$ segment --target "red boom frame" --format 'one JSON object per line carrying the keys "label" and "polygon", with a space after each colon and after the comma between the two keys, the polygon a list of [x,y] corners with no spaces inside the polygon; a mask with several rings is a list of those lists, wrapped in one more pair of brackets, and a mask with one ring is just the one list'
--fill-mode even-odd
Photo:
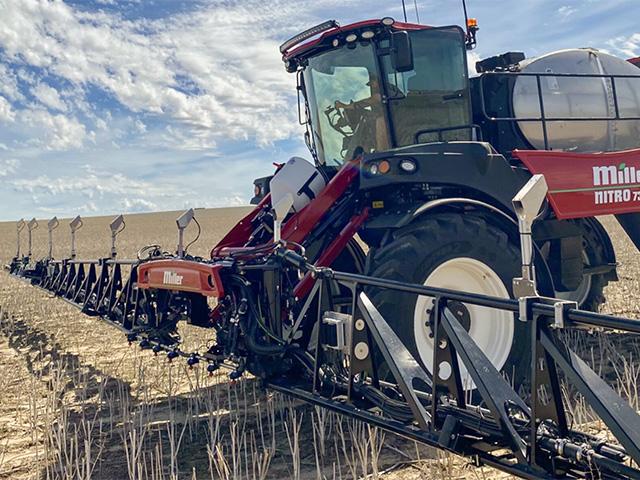
{"label": "red boom frame", "polygon": [[[207,296],[223,296],[224,288],[220,275],[221,265],[179,259],[175,260],[158,260],[140,264],[138,286],[143,289],[154,288],[200,293]],[[289,242],[302,243],[319,223],[324,215],[339,198],[340,199],[359,174],[361,157],[344,164],[319,195],[304,208],[290,217],[284,226],[282,233],[282,239]],[[245,247],[253,230],[252,220],[271,202],[268,194],[254,209],[235,225],[211,251],[212,260],[243,250],[249,254],[253,250]],[[368,216],[366,207],[362,212],[353,216],[316,262],[316,266],[330,266],[357,232]],[[303,278],[295,288],[295,296],[302,297],[308,293],[312,285],[312,279],[308,276]],[[254,249],[260,249],[266,245],[258,245]]]}

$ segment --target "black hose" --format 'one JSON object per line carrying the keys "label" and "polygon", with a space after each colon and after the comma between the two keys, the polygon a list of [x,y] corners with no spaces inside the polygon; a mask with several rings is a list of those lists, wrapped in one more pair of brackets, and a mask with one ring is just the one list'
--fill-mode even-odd
{"label": "black hose", "polygon": [[184,249],[184,252],[187,252],[191,245],[192,245],[196,242],[197,242],[200,237],[201,233],[201,227],[194,215],[193,220],[196,224],[198,228],[198,231],[196,237],[189,243],[188,243]]}
{"label": "black hose", "polygon": [[[263,355],[277,355],[283,353],[286,349],[283,345],[264,344],[260,343],[255,336],[258,325],[256,321],[250,323],[248,332],[242,332],[245,333],[245,341],[250,350],[256,353]],[[242,327],[242,321],[241,323],[241,329]]]}
{"label": "black hose", "polygon": [[[249,350],[260,355],[278,355],[286,352],[286,347],[282,345],[265,344],[260,342],[256,337],[257,328],[260,324],[255,304],[255,295],[242,279],[231,277],[232,283],[239,287],[242,295],[247,301],[248,311],[241,315],[240,326],[244,335],[246,344]],[[249,324],[248,329],[244,320],[249,319]],[[281,339],[282,344],[286,343]]]}
{"label": "black hose", "polygon": [[413,420],[414,416],[412,411],[408,404],[405,402],[393,399],[389,397],[379,390],[369,385],[363,384],[359,385],[354,383],[354,390],[370,401],[390,417],[398,421],[407,422]]}

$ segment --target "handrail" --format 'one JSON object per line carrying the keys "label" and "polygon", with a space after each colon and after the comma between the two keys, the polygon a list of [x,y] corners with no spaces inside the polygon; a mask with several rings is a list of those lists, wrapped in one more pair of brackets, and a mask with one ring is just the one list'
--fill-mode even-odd
{"label": "handrail", "polygon": [[[570,73],[560,73],[546,72],[542,73],[526,72],[486,72],[480,75],[479,86],[482,116],[487,120],[495,122],[501,121],[514,122],[540,122],[543,130],[544,149],[549,150],[548,128],[547,123],[563,121],[567,122],[606,121],[623,121],[640,120],[640,116],[621,116],[619,103],[617,94],[616,79],[635,79],[640,81],[640,75],[629,75]],[[592,78],[609,80],[611,84],[611,90],[615,115],[611,116],[546,117],[544,97],[542,90],[541,79],[546,77],[559,78]],[[536,81],[536,86],[540,111],[540,117],[506,117],[490,116],[487,112],[484,82],[488,76],[521,77],[534,77]]]}

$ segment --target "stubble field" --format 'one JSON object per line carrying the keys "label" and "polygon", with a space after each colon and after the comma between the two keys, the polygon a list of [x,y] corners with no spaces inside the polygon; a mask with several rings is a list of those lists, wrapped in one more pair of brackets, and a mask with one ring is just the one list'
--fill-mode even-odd
{"label": "stubble field", "polygon": [[[121,333],[98,320],[81,315],[75,308],[1,271],[0,282],[0,479],[154,479],[373,478],[495,478],[495,472],[472,469],[459,460],[439,455],[369,427],[261,391],[253,379],[229,382],[224,371],[210,378],[202,367],[187,368],[184,362],[168,363],[164,357],[128,345]],[[640,264],[634,247],[614,220],[605,217],[604,222],[611,235],[618,255],[620,282],[607,287],[605,312],[639,318],[638,283]],[[130,259],[145,244],[160,244],[167,250],[174,250],[177,239],[175,221],[178,211],[126,216],[127,227],[118,238],[119,256]],[[638,344],[628,337],[594,340],[584,351],[603,370],[620,371],[616,380],[637,405]],[[190,250],[205,257],[211,248],[248,209],[242,208],[197,210],[202,229],[201,239]],[[112,217],[88,217],[78,234],[77,247],[80,258],[106,256],[110,246],[108,224]],[[15,253],[15,223],[0,223],[0,262],[6,264]],[[195,327],[181,327],[187,350],[202,349],[212,338]],[[69,232],[64,220],[55,234],[55,258],[68,256]],[[46,255],[46,221],[42,221],[34,236],[34,256]],[[196,235],[191,226],[186,238]]]}

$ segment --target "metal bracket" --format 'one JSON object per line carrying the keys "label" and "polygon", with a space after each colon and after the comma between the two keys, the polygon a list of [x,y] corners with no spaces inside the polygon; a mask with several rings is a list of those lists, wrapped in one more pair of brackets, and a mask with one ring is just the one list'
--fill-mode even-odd
{"label": "metal bracket", "polygon": [[569,310],[575,309],[579,308],[577,302],[557,299],[555,298],[536,296],[527,296],[518,298],[519,306],[519,321],[528,322],[533,319],[533,315],[531,306],[535,303],[540,303],[553,306],[554,308],[554,322],[550,325],[554,328],[559,329],[565,328],[566,321],[564,321]]}
{"label": "metal bracket", "polygon": [[288,193],[273,205],[274,227],[274,243],[280,242],[281,238],[281,229],[283,221],[286,216],[291,209],[294,203],[293,196],[289,193]]}
{"label": "metal bracket", "polygon": [[78,214],[69,224],[71,232],[71,247],[70,256],[72,259],[76,257],[75,240],[75,235],[76,231],[80,229],[84,225],[81,218]]}
{"label": "metal bracket", "polygon": [[184,212],[176,219],[176,223],[178,228],[179,236],[177,248],[177,253],[178,257],[183,258],[185,253],[184,246],[184,232],[185,230],[193,219],[195,215],[193,208],[190,208]]}
{"label": "metal bracket", "polygon": [[532,306],[533,304],[542,298],[538,296],[523,296],[518,298],[519,306],[519,320],[523,322],[528,322],[533,319]]}
{"label": "metal bracket", "polygon": [[54,216],[51,220],[50,219],[47,226],[48,228],[48,241],[49,247],[48,254],[48,258],[51,259],[53,258],[53,230],[54,230],[59,226],[59,222],[57,218],[57,217]]}
{"label": "metal bracket", "polygon": [[565,327],[565,317],[569,310],[578,308],[577,302],[571,301],[556,301],[554,304],[554,321],[553,328],[561,329]]}
{"label": "metal bracket", "polygon": [[32,220],[28,222],[27,226],[28,230],[28,257],[32,257],[32,231],[38,228],[38,223],[36,219],[32,217]]}
{"label": "metal bracket", "polygon": [[513,279],[512,286],[513,293],[515,298],[528,297],[533,297],[537,298],[538,293],[535,280],[530,279],[521,277],[517,277]]}
{"label": "metal bracket", "polygon": [[111,258],[115,258],[117,256],[117,252],[115,244],[117,235],[123,231],[126,225],[124,221],[123,215],[119,215],[114,218],[110,224],[111,236]]}
{"label": "metal bracket", "polygon": [[514,293],[518,296],[533,296],[537,295],[535,274],[533,263],[533,251],[534,247],[532,237],[532,225],[539,214],[542,205],[546,197],[548,189],[546,181],[543,175],[537,173],[525,184],[512,200],[513,205],[518,218],[518,225],[520,236],[522,264],[522,277],[514,278],[513,284]]}
{"label": "metal bracket", "polygon": [[323,315],[323,324],[329,327],[333,327],[335,334],[334,338],[335,342],[329,342],[330,339],[325,336],[326,344],[327,347],[335,350],[341,351],[345,354],[350,354],[351,346],[351,335],[353,323],[353,319],[352,315],[331,311],[325,311]]}
{"label": "metal bracket", "polygon": [[529,460],[532,465],[537,465],[547,460],[540,455],[539,437],[541,424],[549,421],[553,423],[560,436],[566,436],[568,432],[568,427],[566,415],[563,404],[560,382],[555,361],[543,347],[540,341],[541,333],[550,331],[548,327],[540,316],[530,316],[528,327],[531,333],[530,343],[531,347],[530,372],[531,383],[530,400],[533,421],[530,425],[529,452]]}
{"label": "metal bracket", "polygon": [[[433,308],[435,312],[432,329],[434,334],[433,339],[434,344],[433,351],[433,399],[431,407],[431,414],[433,418],[437,418],[436,414],[439,401],[441,401],[443,396],[447,398],[447,401],[455,400],[458,408],[465,408],[466,401],[460,373],[460,367],[455,347],[448,337],[444,327],[441,326],[441,318],[447,308],[447,300],[441,297],[436,297]],[[438,427],[435,421],[433,426]]]}
{"label": "metal bracket", "polygon": [[444,420],[443,425],[438,438],[438,444],[447,449],[453,450],[456,448],[459,438],[459,432],[461,428],[459,420],[453,415],[447,415]]}
{"label": "metal bracket", "polygon": [[26,224],[24,220],[25,219],[21,219],[17,222],[16,226],[17,236],[17,245],[16,258],[20,257],[20,237],[21,231],[25,228]]}

